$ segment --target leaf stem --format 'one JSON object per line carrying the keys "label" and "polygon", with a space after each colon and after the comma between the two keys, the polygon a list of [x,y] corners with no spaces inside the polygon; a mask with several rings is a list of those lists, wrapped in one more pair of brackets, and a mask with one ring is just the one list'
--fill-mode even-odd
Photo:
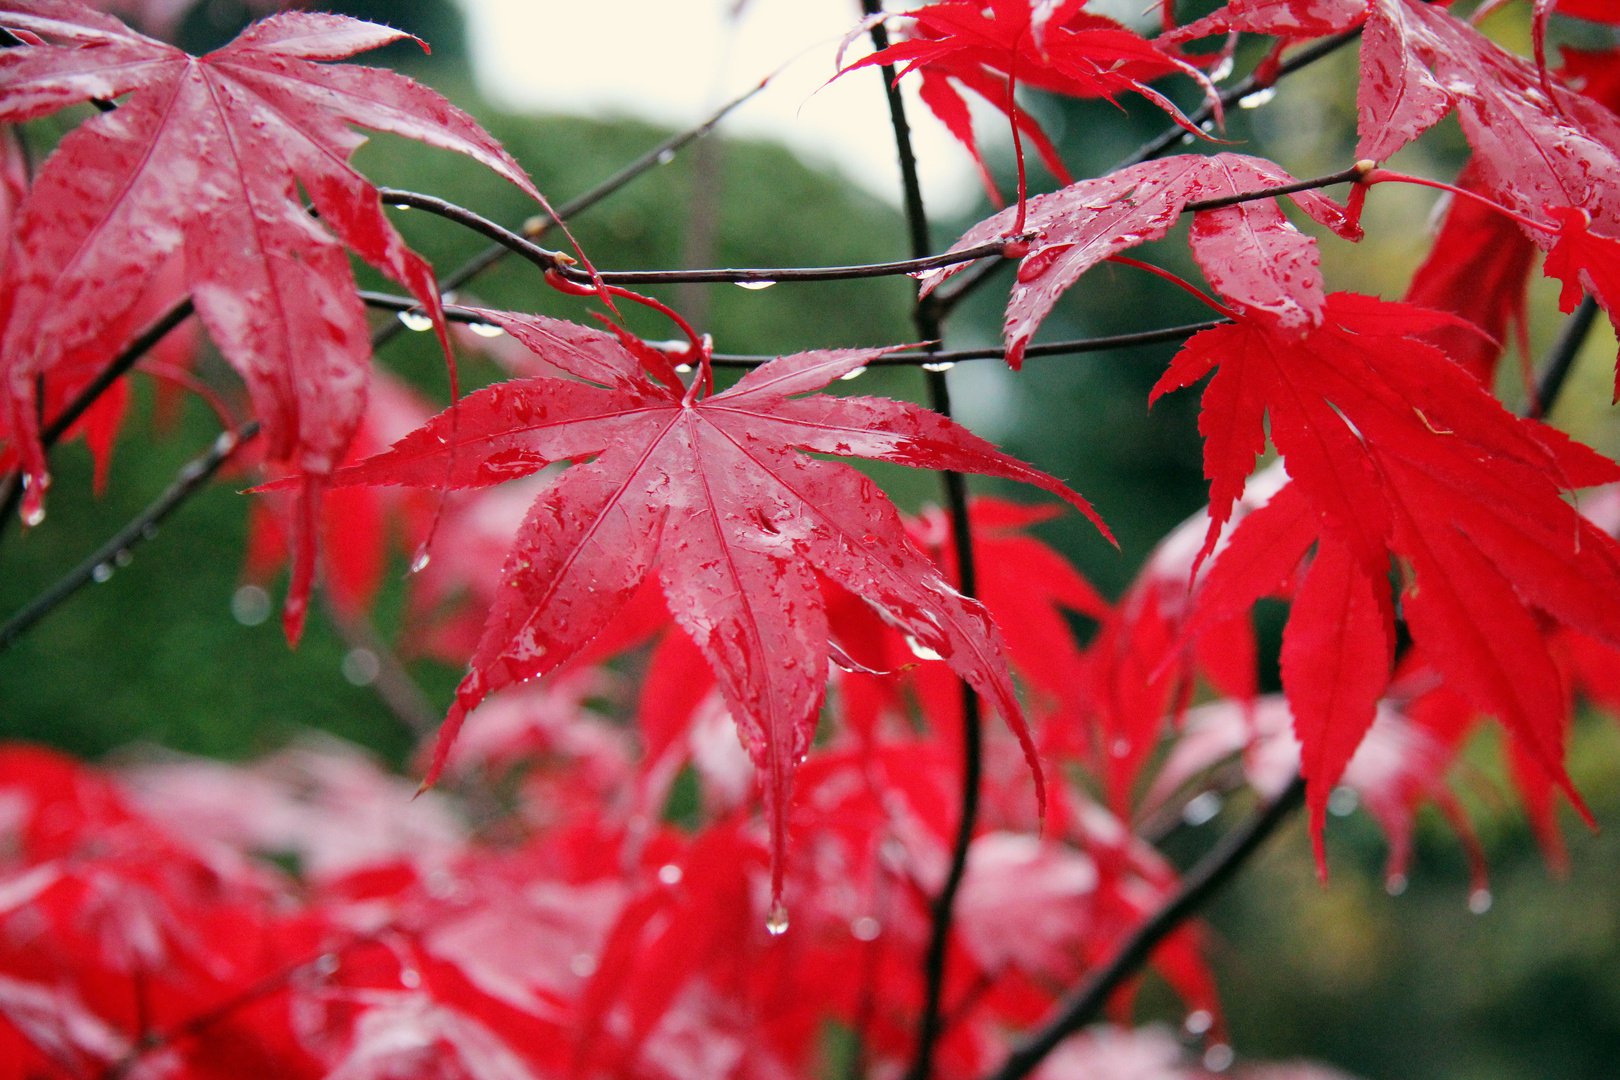
{"label": "leaf stem", "polygon": [[[710,134],[723,118],[764,89],[768,79],[723,105],[699,124],[670,136],[601,182],[557,208],[557,214],[566,220],[589,209],[622,189],[639,177],[671,161],[675,154],[693,142]],[[440,292],[450,292],[460,288],[504,259],[513,250],[501,241],[496,241],[443,278]],[[558,224],[548,215],[538,215],[522,227],[521,234],[536,242]],[[372,335],[372,349],[379,348],[402,331],[404,326],[396,322],[382,324]]]}
{"label": "leaf stem", "polygon": [[139,515],[76,567],[22,608],[0,628],[0,652],[4,652],[42,618],[92,580],[101,580],[125,559],[135,546],[156,536],[158,525],[210,479],[243,445],[259,435],[259,422],[251,421],[238,430],[223,432],[208,451],[182,467],[169,487]]}
{"label": "leaf stem", "polygon": [[[1361,27],[1323,40],[1302,49],[1276,67],[1275,72],[1264,78],[1252,74],[1220,95],[1217,99],[1221,108],[1227,107],[1256,91],[1268,88],[1281,78],[1317,62],[1360,37]],[[1143,145],[1108,171],[1112,172],[1159,156],[1179,142],[1187,131],[1178,125],[1170,125],[1158,136]],[[1217,106],[1214,101],[1207,101],[1187,118],[1196,126],[1212,117]]]}
{"label": "leaf stem", "polygon": [[1276,799],[1256,811],[1242,826],[1226,834],[1183,879],[1180,890],[1120,946],[1110,961],[1064,997],[1051,1019],[1014,1049],[1005,1062],[984,1080],[1020,1080],[1034,1070],[1061,1041],[1098,1017],[1114,992],[1146,963],[1156,947],[1199,909],[1253,856],[1279,825],[1304,803],[1305,781],[1297,775]]}

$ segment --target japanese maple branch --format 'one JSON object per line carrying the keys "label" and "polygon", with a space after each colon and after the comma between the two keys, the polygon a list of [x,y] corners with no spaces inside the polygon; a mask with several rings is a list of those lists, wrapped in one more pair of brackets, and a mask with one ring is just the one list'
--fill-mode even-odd
{"label": "japanese maple branch", "polygon": [[1014,1049],[1002,1066],[985,1080],[1019,1080],[1033,1071],[1062,1040],[1098,1017],[1113,993],[1145,964],[1155,948],[1218,891],[1304,801],[1305,781],[1297,775],[1276,799],[1256,811],[1243,825],[1227,834],[1184,877],[1178,893],[1123,943],[1111,960],[1061,1001],[1056,1014]]}
{"label": "japanese maple branch", "polygon": [[[1220,107],[1226,108],[1255,92],[1272,86],[1283,77],[1298,71],[1330,55],[1360,36],[1361,28],[1325,39],[1301,50],[1268,72],[1255,72],[1219,95]],[[933,294],[936,307],[942,318],[986,282],[1007,259],[992,259]],[[1156,157],[1178,144],[1187,133],[1181,126],[1171,124],[1159,135],[1109,169],[1111,173]],[[1214,103],[1206,101],[1188,117],[1195,124],[1200,124],[1214,115]]]}
{"label": "japanese maple branch", "polygon": [[[965,679],[959,680],[962,706],[963,769],[959,820],[946,879],[932,905],[930,940],[924,960],[925,997],[912,1061],[906,1075],[907,1080],[927,1080],[931,1072],[935,1047],[941,1028],[941,1004],[949,939],[955,900],[965,873],[967,857],[977,819],[982,777],[982,721],[978,696]],[[932,244],[908,122],[892,64],[881,69],[899,161],[914,263],[928,262]],[[959,590],[970,599],[976,592],[976,575],[964,477],[959,472],[942,471],[951,526]],[[941,323],[933,306],[920,299],[913,312],[918,332],[930,345],[923,351],[937,354]],[[947,417],[952,414],[949,390],[943,370],[925,370],[931,408]],[[888,48],[888,36],[881,22],[873,22],[870,32],[875,50]],[[879,0],[863,0],[863,8],[868,16],[878,13]]]}
{"label": "japanese maple branch", "polygon": [[[78,393],[58,415],[42,426],[40,436],[42,447],[47,451],[72,427],[107,389],[131,369],[170,332],[194,313],[194,307],[189,296],[153,322],[135,338],[89,383]],[[19,474],[14,470],[6,476],[3,494],[0,498],[0,532],[5,529],[16,512],[22,496]]]}
{"label": "japanese maple branch", "polygon": [[[1026,347],[1025,358],[1089,353],[1179,340],[1228,323],[1228,319],[1216,319],[1147,331],[1045,343]],[[988,348],[918,352],[910,351],[889,353],[868,362],[868,366],[912,366],[945,365],[968,361],[1005,359],[1005,348]],[[763,355],[713,354],[712,363],[714,367],[753,368],[775,358]]]}
{"label": "japanese maple branch", "polygon": [[[1259,69],[1219,95],[1221,108],[1226,108],[1255,92],[1272,87],[1279,79],[1320,61],[1361,36],[1359,27],[1343,34],[1324,39],[1302,49],[1269,71]],[[1156,157],[1180,142],[1188,133],[1178,125],[1169,125],[1160,135],[1149,141],[1132,154],[1115,165],[1109,173]],[[1215,102],[1206,101],[1188,117],[1196,126],[1214,116]]]}
{"label": "japanese maple branch", "polygon": [[[675,154],[693,142],[710,134],[724,117],[759,93],[767,84],[768,79],[723,105],[699,124],[670,136],[598,184],[556,208],[558,217],[566,220],[593,207],[648,172],[670,162]],[[461,288],[512,253],[513,249],[503,242],[496,241],[443,278],[440,283],[441,293],[448,293]],[[536,242],[557,225],[557,221],[545,213],[525,223],[521,235]],[[380,325],[372,334],[372,345],[375,350],[401,332],[403,325],[397,322]]]}
{"label": "japanese maple branch", "polygon": [[131,550],[140,543],[156,537],[158,525],[203,486],[242,446],[256,437],[259,431],[259,422],[251,421],[238,430],[223,432],[208,451],[182,467],[169,487],[141,513],[76,567],[20,610],[0,628],[0,652],[5,651],[32,626],[85,585],[111,572],[112,568],[128,558]]}
{"label": "japanese maple branch", "polygon": [[515,233],[470,210],[440,198],[400,189],[378,189],[384,201],[436,214],[496,241],[545,271],[554,272],[577,284],[592,285],[595,281],[628,287],[655,284],[696,283],[774,283],[782,281],[828,281],[905,275],[1000,254],[1004,243],[1000,241],[965,250],[892,262],[829,267],[729,268],[670,271],[601,271],[595,276],[573,265],[570,258],[536,244],[526,236]]}
{"label": "japanese maple branch", "polygon": [[1536,400],[1529,404],[1534,415],[1544,416],[1549,413],[1563,390],[1576,358],[1594,324],[1599,308],[1597,300],[1588,294],[1564,324],[1543,365],[1543,371],[1536,390]]}

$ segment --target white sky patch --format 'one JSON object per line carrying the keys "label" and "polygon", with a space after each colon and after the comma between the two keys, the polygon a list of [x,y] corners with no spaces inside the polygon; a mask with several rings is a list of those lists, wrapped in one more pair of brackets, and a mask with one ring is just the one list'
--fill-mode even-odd
{"label": "white sky patch", "polygon": [[[894,205],[900,205],[900,180],[893,138],[878,72],[864,69],[824,87],[835,71],[836,46],[860,16],[856,0],[750,0],[739,19],[730,17],[737,0],[464,0],[476,69],[483,93],[503,107],[606,117],[633,117],[677,128],[691,125],[779,68],[771,86],[728,118],[723,127],[730,135],[779,141],[812,162],[831,165],[862,187]],[[916,97],[906,79],[908,113],[927,204],[938,218],[967,211],[980,193],[979,183],[968,155]],[[1006,121],[987,107],[980,127],[993,144]],[[850,60],[871,51],[864,36],[849,51]]]}

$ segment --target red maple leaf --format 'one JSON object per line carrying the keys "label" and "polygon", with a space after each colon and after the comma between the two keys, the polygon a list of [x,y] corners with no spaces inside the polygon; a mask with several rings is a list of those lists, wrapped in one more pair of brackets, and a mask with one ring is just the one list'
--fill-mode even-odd
{"label": "red maple leaf", "polygon": [[847,466],[807,459],[798,450],[989,474],[1033,483],[1070,501],[1103,527],[1087,503],[1059,481],[1011,458],[947,420],[909,404],[874,398],[793,397],[822,389],[882,354],[880,350],[814,351],[777,359],[750,373],[729,390],[703,397],[704,377],[685,390],[664,367],[663,382],[647,377],[637,352],[614,335],[545,318],[492,311],[481,313],[579,382],[537,376],[480,390],[379,456],[335,474],[333,483],[475,487],[526,476],[555,461],[575,462],[535,501],[506,560],[501,591],[441,735],[430,782],[467,712],[494,690],[553,670],[583,649],[656,569],[672,616],[702,649],[760,772],[774,852],[784,849],[791,773],[809,746],[827,678],[828,631],[817,571],[861,597],[984,693],[1019,735],[1033,768],[1039,769],[1002,654],[1001,637],[980,605],[959,595],[907,539],[899,515],[868,479]]}
{"label": "red maple leaf", "polygon": [[[1185,155],[1147,162],[1029,199],[1026,229],[1034,234],[1009,297],[1003,328],[1008,364],[1018,369],[1027,344],[1058,299],[1087,269],[1140,243],[1164,237],[1188,203],[1289,184],[1294,179],[1272,161],[1224,152],[1213,156]],[[1298,334],[1318,323],[1324,300],[1315,241],[1290,224],[1272,198],[1196,212],[1191,238],[1193,253],[1213,285],[1242,309]],[[1360,235],[1337,204],[1313,189],[1289,196],[1312,218],[1350,238]],[[1010,208],[976,225],[953,245],[952,251],[974,247],[1008,235],[1016,212]],[[959,265],[932,271],[922,279],[924,295],[963,267]]]}
{"label": "red maple leaf", "polygon": [[1620,546],[1577,514],[1559,491],[1620,478],[1618,467],[1551,429],[1512,417],[1471,376],[1415,336],[1444,323],[1448,316],[1347,294],[1332,295],[1322,327],[1295,341],[1250,318],[1205,332],[1189,341],[1154,390],[1154,397],[1216,372],[1204,394],[1205,469],[1212,482],[1209,552],[1268,431],[1295,482],[1240,524],[1204,586],[1200,617],[1227,619],[1272,590],[1317,543],[1284,639],[1283,678],[1303,750],[1312,816],[1318,835],[1328,794],[1365,734],[1388,678],[1395,609],[1388,585],[1392,556],[1405,577],[1401,607],[1412,635],[1450,685],[1505,724],[1541,768],[1579,804],[1562,766],[1567,694],[1540,627],[1544,617],[1620,644]]}
{"label": "red maple leaf", "polygon": [[1017,83],[1075,97],[1114,99],[1120,92],[1133,91],[1153,101],[1190,131],[1198,131],[1171,101],[1145,83],[1178,70],[1199,79],[1214,98],[1213,88],[1201,72],[1111,19],[1085,11],[1073,0],[993,0],[989,4],[940,2],[903,13],[912,22],[911,37],[848,65],[840,73],[875,65],[902,64],[899,75],[921,71],[921,98],[972,155],[991,199],[1001,202],[974,135],[969,107],[959,88],[973,91],[1008,117],[1016,132],[1030,137],[1053,175],[1066,184],[1070,178],[1055,148],[1036,122],[1017,106],[1012,94]]}
{"label": "red maple leaf", "polygon": [[[36,386],[75,348],[97,344],[108,360],[117,341],[108,334],[170,257],[183,253],[187,287],[212,338],[246,382],[266,436],[268,457],[293,462],[305,477],[295,528],[296,570],[285,613],[289,634],[296,639],[313,570],[315,512],[326,477],[342,459],[364,412],[369,346],[366,312],[356,293],[345,245],[407,287],[445,331],[432,269],[406,246],[383,213],[377,190],[345,162],[362,140],[349,122],[399,134],[471,155],[539,199],[520,167],[472,119],[430,90],[387,70],[317,64],[405,38],[400,31],[339,16],[287,12],[258,23],[222,49],[197,59],[69,0],[10,0],[0,6],[0,23],[62,44],[17,46],[0,52],[0,120],[18,123],[86,100],[128,99],[70,132],[46,163],[23,204],[0,296],[0,373],[5,380],[0,403],[26,473],[25,519],[38,520],[49,476],[37,433]],[[306,192],[329,233],[304,208],[299,188]]]}

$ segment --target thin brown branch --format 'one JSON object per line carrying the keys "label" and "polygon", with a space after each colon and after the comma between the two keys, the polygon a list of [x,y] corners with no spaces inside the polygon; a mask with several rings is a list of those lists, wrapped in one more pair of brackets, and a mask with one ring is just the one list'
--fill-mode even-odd
{"label": "thin brown branch", "polygon": [[210,479],[218,469],[259,432],[259,423],[253,420],[238,431],[222,433],[207,452],[189,462],[179,470],[170,486],[140,514],[71,571],[28,603],[0,628],[0,653],[9,648],[29,629],[90,581],[104,581],[130,558],[130,552],[142,542],[155,538],[158,525]]}
{"label": "thin brown branch", "polygon": [[1305,781],[1297,776],[1275,800],[1259,808],[1243,825],[1227,834],[1183,879],[1179,891],[1116,950],[1112,958],[1060,1001],[1055,1013],[1034,1033],[1017,1046],[1000,1068],[988,1075],[985,1080],[1019,1080],[1032,1072],[1061,1041],[1097,1018],[1114,992],[1145,965],[1155,948],[1202,907],[1260,848],[1266,839],[1304,803]]}

